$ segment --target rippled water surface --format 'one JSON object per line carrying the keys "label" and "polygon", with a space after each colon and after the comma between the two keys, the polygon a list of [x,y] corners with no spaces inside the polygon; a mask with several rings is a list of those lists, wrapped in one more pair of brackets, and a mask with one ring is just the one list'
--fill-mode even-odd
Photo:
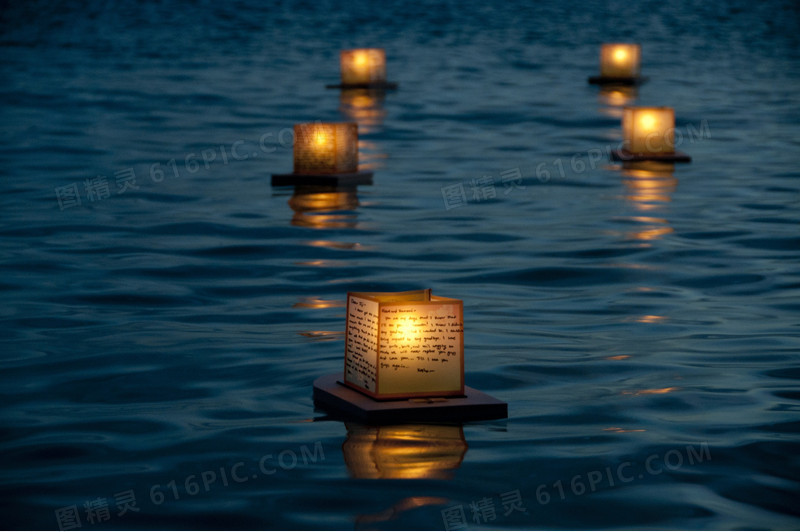
{"label": "rippled water surface", "polygon": [[[1,23],[0,261],[1,319],[0,503],[5,527],[85,530],[147,528],[676,528],[800,528],[800,355],[800,12],[795,2],[451,2],[447,3],[287,2],[273,4],[244,0],[230,3],[26,2],[3,8]],[[465,301],[465,383],[509,402],[509,420],[463,424],[371,427],[329,419],[312,405],[312,380],[342,368],[345,293],[349,290],[390,291],[426,288]],[[313,120],[359,122],[361,164],[375,171],[374,185],[350,191],[271,189],[269,174],[292,170],[291,125]],[[620,142],[621,104],[673,106],[688,165],[623,167],[609,162],[607,150]],[[338,80],[338,49],[374,45],[387,48],[389,76],[401,89],[384,95],[343,93],[323,87]],[[587,84],[603,41],[641,41],[648,83],[633,91],[603,91]]]}

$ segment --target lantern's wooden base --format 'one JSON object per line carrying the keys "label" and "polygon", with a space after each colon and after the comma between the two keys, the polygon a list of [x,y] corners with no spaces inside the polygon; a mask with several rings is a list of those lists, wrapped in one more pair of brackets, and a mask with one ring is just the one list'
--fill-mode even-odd
{"label": "lantern's wooden base", "polygon": [[391,82],[379,82],[375,83],[346,84],[330,84],[326,85],[326,89],[361,89],[394,90],[398,88],[398,84]]}
{"label": "lantern's wooden base", "polygon": [[365,171],[350,173],[326,174],[299,174],[295,173],[287,174],[272,174],[271,186],[295,186],[299,185],[322,186],[340,186],[373,185],[373,172]]}
{"label": "lantern's wooden base", "polygon": [[621,148],[620,150],[611,150],[610,155],[611,159],[615,161],[628,162],[654,161],[661,162],[691,162],[691,157],[686,153],[678,151],[671,153],[638,153],[630,152]]}
{"label": "lantern's wooden base", "polygon": [[315,405],[336,416],[368,423],[456,422],[499,419],[508,418],[508,404],[472,388],[464,386],[465,395],[457,397],[377,401],[342,384],[343,375],[339,373],[320,377],[314,381],[313,396]]}
{"label": "lantern's wooden base", "polygon": [[590,84],[601,85],[621,85],[636,86],[645,83],[649,78],[640,76],[634,77],[619,77],[597,76],[592,76],[587,79]]}

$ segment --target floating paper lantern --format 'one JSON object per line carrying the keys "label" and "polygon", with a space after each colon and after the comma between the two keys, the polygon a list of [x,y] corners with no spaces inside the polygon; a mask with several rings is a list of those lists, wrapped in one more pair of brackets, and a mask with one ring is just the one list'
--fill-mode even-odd
{"label": "floating paper lantern", "polygon": [[341,81],[342,85],[359,85],[382,84],[386,84],[386,55],[384,49],[376,48],[359,48],[361,49],[342,50],[340,53],[340,59]]}
{"label": "floating paper lantern", "polygon": [[623,107],[622,126],[623,140],[622,149],[611,152],[612,159],[626,161],[658,160],[668,162],[688,162],[692,159],[687,155],[675,150],[674,136],[675,132],[675,117],[674,110],[669,107]]}
{"label": "floating paper lantern", "polygon": [[434,296],[429,289],[409,292],[387,293],[349,293],[347,301],[347,323],[345,331],[345,383],[365,394],[378,399],[464,395],[463,371],[463,303],[459,300]]}
{"label": "floating paper lantern", "polygon": [[273,174],[272,179],[272,186],[301,185],[347,185],[372,184],[372,172],[358,172],[358,125],[353,122],[343,122],[341,123],[313,123],[295,124],[294,129],[294,170],[292,174]]}
{"label": "floating paper lantern", "polygon": [[327,85],[327,88],[364,88],[393,89],[397,87],[396,83],[387,82],[386,55],[385,50],[381,48],[360,48],[340,51],[340,65],[341,83],[337,85]]}
{"label": "floating paper lantern", "polygon": [[614,43],[601,45],[600,62],[600,75],[603,77],[633,78],[638,77],[640,72],[641,52],[641,46],[637,44]]}
{"label": "floating paper lantern", "polygon": [[377,423],[456,422],[504,418],[508,416],[508,404],[464,384],[463,304],[460,300],[432,295],[430,289],[403,292],[351,292],[347,294],[346,314],[344,372],[320,377],[314,381],[314,405],[338,416],[370,424]]}
{"label": "floating paper lantern", "polygon": [[647,79],[640,76],[641,60],[641,45],[628,43],[606,43],[601,46],[600,57],[600,75],[588,78],[590,83],[603,85],[608,84],[637,85],[643,82]]}
{"label": "floating paper lantern", "polygon": [[358,168],[358,131],[357,124],[352,122],[344,123],[318,123],[298,124],[294,126],[295,139],[294,150],[294,174],[327,174],[356,172]]}
{"label": "floating paper lantern", "polygon": [[623,139],[623,147],[630,152],[648,154],[669,154],[674,153],[674,138],[675,122],[674,109],[667,107],[624,107],[622,121]]}

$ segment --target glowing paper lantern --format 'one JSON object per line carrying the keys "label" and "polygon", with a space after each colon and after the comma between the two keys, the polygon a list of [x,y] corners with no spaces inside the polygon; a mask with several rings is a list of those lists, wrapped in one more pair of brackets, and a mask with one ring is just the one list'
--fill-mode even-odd
{"label": "glowing paper lantern", "polygon": [[345,332],[345,358],[344,383],[373,398],[380,399],[464,395],[463,332],[463,304],[461,300],[433,296],[429,289],[409,292],[387,293],[347,293],[347,322]]}
{"label": "glowing paper lantern", "polygon": [[601,46],[600,55],[600,76],[589,76],[589,83],[601,85],[639,85],[648,79],[640,75],[641,59],[641,45],[626,43],[606,43]]}
{"label": "glowing paper lantern", "polygon": [[326,85],[327,88],[339,88],[343,89],[362,88],[385,90],[396,89],[398,84],[387,81],[386,56],[385,50],[380,48],[360,48],[340,51],[340,67],[341,83],[334,85]]}
{"label": "glowing paper lantern", "polygon": [[295,137],[294,152],[294,173],[299,174],[320,174],[349,173],[356,172],[358,168],[358,129],[356,123],[348,122],[344,123],[318,123],[296,124],[294,128]]}
{"label": "glowing paper lantern", "polygon": [[624,107],[622,118],[622,133],[623,139],[621,149],[610,151],[611,160],[627,162],[646,161],[677,162],[690,162],[691,158],[686,154],[675,150],[675,118],[674,109],[667,107]]}
{"label": "glowing paper lantern", "polygon": [[641,52],[641,46],[638,44],[610,43],[601,45],[600,60],[600,73],[601,77],[614,78],[634,78],[638,77],[640,72]]}
{"label": "glowing paper lantern", "polygon": [[341,123],[313,123],[295,124],[294,129],[294,171],[290,174],[272,174],[272,186],[328,186],[372,184],[372,172],[358,170],[358,125],[353,122],[343,122]]}
{"label": "glowing paper lantern", "polygon": [[623,137],[623,146],[628,152],[644,154],[675,154],[674,142],[675,122],[674,109],[667,107],[624,107],[622,121]]}
{"label": "glowing paper lantern", "polygon": [[386,55],[384,49],[376,48],[359,48],[361,49],[342,50],[340,53],[340,59],[341,81],[342,85],[359,85],[382,84],[386,84]]}

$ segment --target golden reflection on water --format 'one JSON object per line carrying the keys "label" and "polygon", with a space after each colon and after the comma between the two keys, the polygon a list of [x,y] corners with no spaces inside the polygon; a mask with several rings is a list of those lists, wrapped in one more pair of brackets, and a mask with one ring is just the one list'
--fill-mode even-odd
{"label": "golden reflection on water", "polygon": [[598,94],[598,100],[601,105],[600,112],[605,115],[615,118],[622,119],[622,107],[633,104],[638,96],[638,91],[636,87],[628,86],[607,86],[601,88]]}
{"label": "golden reflection on water", "polygon": [[667,320],[667,316],[651,315],[638,316],[635,321],[641,323],[659,323]]}
{"label": "golden reflection on water", "polygon": [[316,309],[339,308],[344,308],[347,303],[343,300],[326,300],[318,298],[304,298],[293,305],[293,308],[311,308]]}
{"label": "golden reflection on water", "polygon": [[360,134],[372,133],[382,125],[386,116],[386,112],[384,108],[385,91],[372,89],[345,89],[340,91],[340,110],[342,114],[350,120],[358,124]]}
{"label": "golden reflection on water", "polygon": [[363,89],[345,89],[340,91],[340,112],[347,120],[358,123],[359,133],[358,149],[359,155],[359,171],[374,171],[384,166],[384,160],[388,158],[387,154],[382,152],[378,144],[363,137],[380,129],[383,125],[386,114],[384,103],[386,95],[385,90]]}
{"label": "golden reflection on water", "polygon": [[353,213],[341,213],[336,211],[354,211],[359,205],[356,187],[339,188],[332,186],[297,186],[288,202],[294,213],[291,224],[297,226],[321,229],[342,228],[355,228],[357,224],[357,215]]}
{"label": "golden reflection on water", "polygon": [[664,387],[666,388],[654,389],[645,389],[633,391],[623,391],[622,394],[625,395],[633,395],[637,396],[642,395],[654,395],[667,394],[678,390],[678,387]]}
{"label": "golden reflection on water", "polygon": [[651,161],[638,162],[624,163],[622,167],[623,183],[625,187],[625,199],[633,205],[636,210],[647,215],[633,216],[631,220],[644,224],[640,229],[627,233],[627,238],[644,242],[657,240],[674,231],[666,218],[652,216],[653,211],[664,210],[664,204],[671,202],[673,194],[677,187],[677,179],[673,176],[674,164]]}
{"label": "golden reflection on water", "polygon": [[353,478],[374,479],[449,479],[461,464],[468,448],[461,425],[439,425],[417,424],[386,426],[371,426],[355,423],[346,423],[347,437],[343,445],[344,459],[349,472]]}

